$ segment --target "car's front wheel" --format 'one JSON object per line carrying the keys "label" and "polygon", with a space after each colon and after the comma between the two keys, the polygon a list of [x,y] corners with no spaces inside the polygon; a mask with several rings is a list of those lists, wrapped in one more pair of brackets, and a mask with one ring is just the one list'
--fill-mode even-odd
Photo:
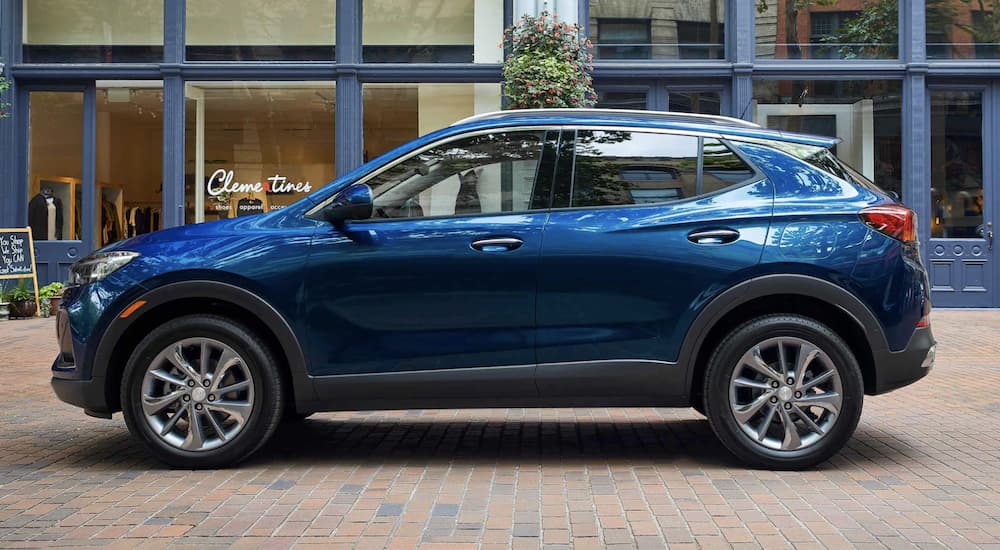
{"label": "car's front wheel", "polygon": [[273,355],[248,328],[227,318],[207,315],[192,315],[172,320],[156,328],[138,344],[127,363],[121,390],[121,402],[126,423],[131,433],[143,441],[157,458],[170,465],[182,468],[214,468],[232,465],[248,457],[270,438],[280,420],[284,398],[280,375]]}
{"label": "car's front wheel", "polygon": [[733,330],[722,342],[709,360],[704,389],[707,416],[714,431],[726,447],[746,463],[770,469],[795,469],[811,467],[829,458],[841,449],[853,434],[861,415],[863,399],[863,382],[859,366],[849,346],[831,329],[812,319],[796,315],[772,315],[755,319]]}

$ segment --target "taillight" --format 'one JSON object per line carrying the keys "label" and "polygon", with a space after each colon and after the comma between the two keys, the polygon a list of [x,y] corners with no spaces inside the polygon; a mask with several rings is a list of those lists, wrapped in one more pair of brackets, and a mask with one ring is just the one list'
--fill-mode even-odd
{"label": "taillight", "polygon": [[916,240],[916,220],[914,211],[900,205],[883,205],[865,208],[859,212],[860,219],[873,230],[903,242],[912,242]]}
{"label": "taillight", "polygon": [[928,315],[924,315],[918,322],[916,325],[916,328],[922,328],[930,326],[930,316]]}

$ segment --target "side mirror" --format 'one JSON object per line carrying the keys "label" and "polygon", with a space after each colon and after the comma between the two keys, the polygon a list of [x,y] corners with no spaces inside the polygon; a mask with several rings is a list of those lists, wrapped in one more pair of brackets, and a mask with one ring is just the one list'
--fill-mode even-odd
{"label": "side mirror", "polygon": [[365,184],[353,184],[342,190],[333,198],[332,202],[323,209],[323,218],[338,228],[343,226],[347,221],[367,219],[371,217],[373,212],[373,194],[371,188]]}

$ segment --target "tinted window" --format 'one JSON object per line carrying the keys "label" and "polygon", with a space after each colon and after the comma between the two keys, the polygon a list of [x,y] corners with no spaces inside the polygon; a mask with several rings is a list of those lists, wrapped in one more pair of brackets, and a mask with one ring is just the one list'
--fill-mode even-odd
{"label": "tinted window", "polygon": [[[535,191],[536,178],[545,140],[545,131],[523,131],[519,132],[484,134],[456,140],[417,154],[368,181],[374,192],[375,218],[396,218],[527,211],[532,208],[532,196]],[[543,204],[548,204],[547,195]]]}
{"label": "tinted window", "polygon": [[710,193],[737,183],[745,181],[753,176],[754,172],[747,164],[721,141],[705,137],[703,141],[703,161],[702,182],[699,194]]}
{"label": "tinted window", "polygon": [[[643,204],[683,199],[714,191],[745,180],[753,175],[754,171],[720,141],[692,136],[608,130],[582,130],[577,133],[572,189],[572,207]],[[699,177],[699,149],[704,151],[703,174]]]}

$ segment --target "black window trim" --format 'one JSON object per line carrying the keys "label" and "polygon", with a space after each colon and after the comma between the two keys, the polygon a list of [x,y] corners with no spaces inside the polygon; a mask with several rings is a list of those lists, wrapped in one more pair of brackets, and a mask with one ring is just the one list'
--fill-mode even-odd
{"label": "black window trim", "polygon": [[[595,130],[604,131],[609,130],[678,135],[685,135],[699,138],[697,179],[696,188],[699,194],[681,199],[639,204],[587,206],[563,206],[551,205],[552,211],[576,211],[629,208],[627,209],[655,207],[670,204],[679,204],[714,196],[744,186],[762,181],[767,177],[750,159],[723,134],[693,130],[612,125],[568,125],[562,127],[564,138],[569,146],[570,165],[568,178],[561,178],[561,172],[566,169],[561,161],[554,179],[557,187],[562,180],[564,186],[569,184],[570,190],[569,198],[571,202],[573,181],[575,174],[575,156],[576,132],[580,130]],[[753,173],[750,177],[709,193],[700,194],[702,184],[704,144],[706,138],[715,139],[722,143],[749,167]],[[572,131],[572,138],[565,138]]]}
{"label": "black window trim", "polygon": [[[375,169],[345,186],[366,183],[386,171],[407,160],[434,148],[459,140],[494,133],[505,133],[523,131],[535,131],[543,133],[542,150],[535,176],[537,185],[539,173],[546,159],[545,152],[552,135],[557,153],[561,144],[562,129],[558,125],[546,124],[533,125],[503,126],[475,130],[447,136],[410,151]],[[542,213],[551,210],[552,204],[551,191],[555,189],[556,167],[553,167],[552,182],[548,207],[507,212],[471,213],[414,217],[386,218],[371,218],[353,221],[350,223],[373,223],[377,224],[421,220],[457,219],[475,217],[494,217],[514,215],[523,215],[529,213]],[[323,222],[322,210],[331,203],[343,188],[307,210],[303,217]],[[535,191],[533,187],[532,197]]]}

